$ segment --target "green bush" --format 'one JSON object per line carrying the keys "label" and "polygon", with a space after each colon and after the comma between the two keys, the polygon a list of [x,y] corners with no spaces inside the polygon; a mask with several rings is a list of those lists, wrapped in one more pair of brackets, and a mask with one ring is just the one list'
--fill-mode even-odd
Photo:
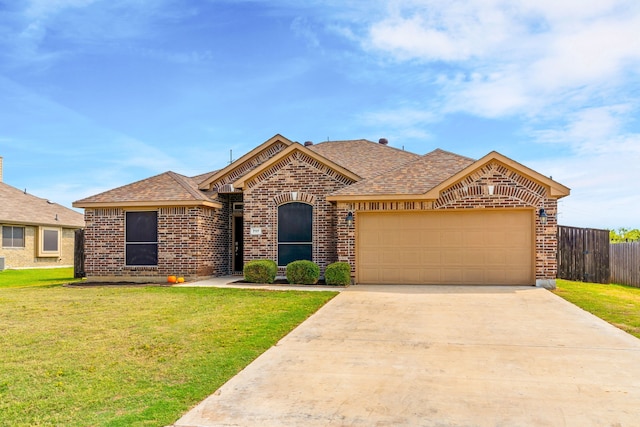
{"label": "green bush", "polygon": [[245,280],[252,283],[273,283],[277,273],[277,263],[272,260],[254,260],[247,262],[244,266],[243,271]]}
{"label": "green bush", "polygon": [[320,270],[317,264],[307,260],[297,260],[299,261],[294,261],[288,264],[286,268],[286,275],[287,281],[291,284],[314,284],[318,282],[320,273]]}
{"label": "green bush", "polygon": [[345,286],[350,285],[351,281],[351,268],[349,264],[345,262],[335,262],[327,266],[325,270],[325,281],[327,285],[341,285]]}

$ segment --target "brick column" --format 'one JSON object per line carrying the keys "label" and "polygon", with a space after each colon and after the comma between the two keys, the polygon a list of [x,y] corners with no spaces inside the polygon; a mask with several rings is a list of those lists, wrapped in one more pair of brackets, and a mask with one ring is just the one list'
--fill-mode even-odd
{"label": "brick column", "polygon": [[[346,203],[339,203],[336,210],[337,220],[336,228],[337,234],[337,245],[338,261],[350,263],[351,268],[351,275],[353,279],[355,276],[355,233],[357,221],[357,215],[352,204]],[[348,225],[346,219],[349,212],[352,212],[354,216],[354,220],[352,225]]]}
{"label": "brick column", "polygon": [[[555,284],[557,272],[557,260],[556,256],[557,250],[557,199],[545,198],[540,206],[537,207],[535,212],[536,252],[536,286],[544,287],[550,289],[555,289]],[[539,213],[540,209],[544,209],[547,216],[547,222],[544,226],[541,222]]]}

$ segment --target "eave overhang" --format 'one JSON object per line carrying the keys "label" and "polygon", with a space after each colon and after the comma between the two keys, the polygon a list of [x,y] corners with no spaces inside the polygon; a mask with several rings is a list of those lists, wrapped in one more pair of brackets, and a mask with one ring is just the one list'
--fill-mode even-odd
{"label": "eave overhang", "polygon": [[223,205],[221,203],[213,201],[172,201],[129,201],[107,202],[88,202],[84,203],[80,202],[75,202],[71,205],[76,208],[94,209],[97,208],[138,208],[161,207],[189,207],[204,206],[216,209],[222,209]]}

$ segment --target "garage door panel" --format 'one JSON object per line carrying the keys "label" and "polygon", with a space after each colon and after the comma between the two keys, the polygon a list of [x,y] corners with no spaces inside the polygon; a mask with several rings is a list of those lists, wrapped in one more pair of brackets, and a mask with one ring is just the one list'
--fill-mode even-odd
{"label": "garage door panel", "polygon": [[504,266],[508,265],[508,256],[509,250],[497,249],[493,251],[485,251],[485,259],[486,263],[489,267],[498,265],[499,266]]}
{"label": "garage door panel", "polygon": [[469,268],[462,270],[462,274],[463,280],[461,284],[472,284],[476,283],[480,280],[484,280],[485,276],[485,268],[475,267],[477,268]]}
{"label": "garage door panel", "polygon": [[462,252],[457,249],[453,249],[446,247],[441,250],[441,265],[455,266],[460,267],[462,264]]}
{"label": "garage door panel", "polygon": [[445,283],[456,284],[463,284],[463,270],[459,268],[442,268],[441,273],[441,278]]}
{"label": "garage door panel", "polygon": [[525,263],[531,259],[531,251],[524,250],[515,248],[511,248],[511,249],[505,252],[505,261],[506,265],[521,265]]}
{"label": "garage door panel", "polygon": [[422,249],[421,252],[420,263],[425,266],[437,266],[441,264],[441,252],[437,249],[426,248],[428,249]]}
{"label": "garage door panel", "polygon": [[379,256],[382,254],[378,251],[369,249],[367,250],[363,250],[359,253],[360,263],[366,266],[371,265],[375,265],[379,263]]}
{"label": "garage door panel", "polygon": [[427,268],[425,269],[421,269],[421,279],[420,283],[425,284],[434,283],[440,283],[443,281],[441,273],[441,269],[437,268]]}
{"label": "garage door panel", "polygon": [[489,261],[487,258],[487,252],[481,248],[468,248],[461,252],[460,250],[461,258],[465,266],[471,267],[476,266],[481,266]]}
{"label": "garage door panel", "polygon": [[441,235],[440,231],[434,230],[427,230],[423,229],[419,231],[420,240],[424,245],[435,246],[440,246]]}
{"label": "garage door panel", "polygon": [[486,238],[486,233],[484,230],[472,229],[463,234],[464,242],[465,247],[473,248],[474,247],[478,248],[482,248],[486,246],[485,240]]}
{"label": "garage door panel", "polygon": [[460,247],[464,241],[464,237],[463,233],[458,230],[444,230],[441,235],[441,246],[446,247]]}
{"label": "garage door panel", "polygon": [[358,281],[362,283],[502,284],[534,284],[533,227],[534,213],[529,210],[477,210],[471,211],[448,211],[409,213],[358,213],[358,238],[356,242]]}

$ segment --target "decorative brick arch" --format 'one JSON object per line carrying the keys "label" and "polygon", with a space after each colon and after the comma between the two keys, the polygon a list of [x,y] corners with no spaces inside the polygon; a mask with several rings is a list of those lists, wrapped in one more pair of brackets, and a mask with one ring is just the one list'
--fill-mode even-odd
{"label": "decorative brick arch", "polygon": [[303,192],[286,192],[288,193],[283,193],[273,198],[275,205],[279,206],[286,203],[295,202],[308,203],[306,204],[314,205],[316,200],[315,196],[311,194]]}
{"label": "decorative brick arch", "polygon": [[456,207],[461,202],[468,203],[472,201],[479,205],[497,205],[494,207],[537,206],[542,203],[547,194],[545,187],[496,162],[490,162],[461,181],[453,185],[441,193],[440,197],[434,202],[434,208]]}

